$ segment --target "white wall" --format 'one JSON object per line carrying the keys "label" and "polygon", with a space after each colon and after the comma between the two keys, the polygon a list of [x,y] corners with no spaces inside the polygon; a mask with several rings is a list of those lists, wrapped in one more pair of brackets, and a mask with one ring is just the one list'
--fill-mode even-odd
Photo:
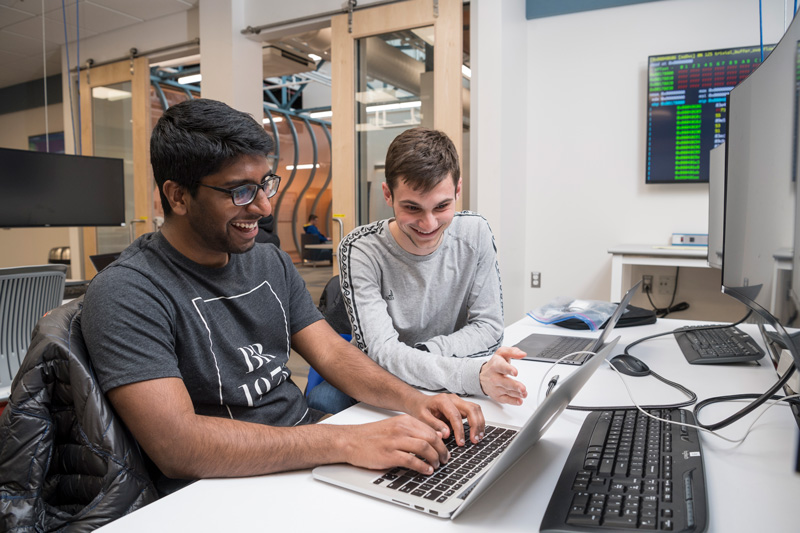
{"label": "white wall", "polygon": [[[527,161],[518,171],[527,175],[527,212],[518,222],[528,228],[525,261],[527,271],[542,271],[542,289],[525,288],[525,306],[527,311],[560,296],[609,300],[611,260],[606,249],[621,243],[667,244],[673,232],[706,233],[708,201],[706,184],[645,185],[646,87],[647,56],[657,54],[759,44],[758,2],[754,0],[670,0],[527,21],[527,78],[519,83],[526,85]],[[720,313],[735,318],[741,308],[730,299],[718,294],[719,286],[713,273],[698,274],[706,281],[692,281],[692,272],[682,268],[681,279],[687,282],[677,297],[713,316],[698,317],[719,320]],[[776,43],[784,31],[783,0],[764,0],[764,42]],[[504,132],[500,143],[514,142],[518,132]],[[707,309],[709,301],[717,302],[716,311]],[[687,311],[679,317],[697,317]]]}
{"label": "white wall", "polygon": [[[0,268],[38,264],[46,264],[51,247],[69,246],[69,228],[19,228],[9,229],[0,229]],[[51,134],[63,130],[62,108],[64,106],[60,103],[48,106],[47,111],[47,128],[45,121],[45,107],[4,114],[0,114],[0,147],[27,150],[29,136],[45,134],[46,128]]]}

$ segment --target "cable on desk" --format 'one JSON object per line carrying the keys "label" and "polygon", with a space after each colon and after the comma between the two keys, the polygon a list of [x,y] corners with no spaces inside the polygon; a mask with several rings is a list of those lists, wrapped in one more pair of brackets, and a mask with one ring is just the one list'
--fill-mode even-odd
{"label": "cable on desk", "polygon": [[[694,410],[695,418],[698,422],[698,427],[711,432],[725,427],[739,420],[770,399],[778,401],[782,401],[787,397],[776,396],[775,394],[788,380],[795,368],[792,365],[776,384],[771,387],[768,391],[762,394],[747,394],[710,398],[698,403]],[[725,401],[751,398],[755,400],[733,415],[715,424],[705,425],[699,422],[698,414],[700,410],[710,404]],[[742,323],[748,319],[753,312],[749,309],[747,313],[743,318],[736,322],[729,325],[716,325],[700,327],[695,329],[720,329],[734,327]],[[630,355],[628,351],[630,348],[644,341],[666,335],[673,334],[674,330],[641,338],[626,346],[623,353]]]}
{"label": "cable on desk", "polygon": [[[686,387],[680,384],[667,379],[651,370],[649,374],[670,386],[678,390],[687,396],[688,400],[680,403],[665,405],[649,405],[641,406],[642,409],[675,409],[689,406],[693,404],[697,401],[697,395],[692,391]],[[600,407],[596,406],[578,406],[568,405],[566,409],[581,411],[608,410],[618,410],[631,409],[639,407],[638,405],[634,406],[604,406]]]}
{"label": "cable on desk", "polygon": [[[539,386],[536,397],[537,401],[541,396],[542,389],[545,381],[550,372],[562,361],[573,356],[583,354],[589,354],[592,356],[597,356],[596,352],[586,351],[584,350],[566,354],[558,359],[551,363],[549,367],[545,372]],[[557,383],[558,379],[557,375],[550,381],[554,381],[552,386],[548,386],[547,392],[545,396],[550,393]],[[538,406],[540,402],[536,404]]]}
{"label": "cable on desk", "polygon": [[[737,421],[745,416],[764,403],[769,400],[788,401],[793,397],[789,396],[776,396],[775,393],[783,387],[796,369],[794,365],[791,365],[781,378],[767,391],[761,395],[755,394],[745,394],[715,397],[709,398],[700,402],[695,406],[694,411],[695,419],[700,427],[709,431],[714,431],[725,427]],[[713,424],[703,424],[699,422],[698,414],[700,410],[709,405],[725,401],[741,400],[742,399],[753,399],[755,400],[736,413],[721,421]],[[796,403],[796,399],[789,402]]]}
{"label": "cable on desk", "polygon": [[[780,402],[796,403],[800,401],[800,394],[781,397],[773,396],[774,392],[784,384],[795,370],[793,365],[776,384],[761,397],[765,397],[763,401],[751,403],[738,413],[719,423],[708,426],[699,423],[695,425],[677,421],[665,419],[654,415],[648,412],[636,402],[630,389],[623,375],[606,359],[606,363],[620,378],[635,408],[648,417],[669,424],[691,427],[710,434],[728,442],[736,444],[743,442],[749,434],[755,424],[765,412]],[[769,400],[773,400],[771,404],[755,418],[740,439],[732,439],[716,433],[716,429],[724,427],[740,419],[754,409]],[[583,351],[568,354],[551,364],[545,373],[540,383],[537,399],[540,395],[543,385],[550,371],[562,360],[573,355],[581,353],[588,353]],[[596,407],[591,410],[612,410],[615,408]],[[712,403],[705,399],[702,406]],[[694,414],[697,421],[697,407]],[[595,355],[595,352],[587,352]],[[553,387],[548,387],[549,391]]]}
{"label": "cable on desk", "polygon": [[[792,401],[796,402],[800,397],[798,394],[782,397],[778,397],[759,414],[748,427],[744,435],[739,439],[732,439],[715,432],[719,427],[711,430],[699,423],[695,425],[683,422],[665,419],[654,415],[644,410],[644,408],[638,405],[633,397],[632,393],[622,375],[610,362],[606,360],[607,364],[615,371],[622,381],[627,391],[629,396],[637,409],[645,415],[655,420],[670,424],[691,427],[710,434],[728,442],[736,444],[743,442],[749,434],[755,424],[765,412],[781,401]],[[751,404],[744,409],[749,409],[748,412],[765,402],[761,402],[755,405]],[[793,369],[789,369],[784,377],[788,380],[788,378],[791,374]],[[736,417],[736,420],[740,419],[743,415]],[[733,422],[732,420],[726,424],[727,425]],[[772,396],[768,390],[768,394]]]}
{"label": "cable on desk", "polygon": [[[624,350],[623,353],[627,355],[633,355],[629,353],[629,349],[647,340],[663,336],[674,334],[676,330],[670,330],[670,331],[659,333],[641,338],[627,345]],[[735,323],[724,325],[716,325],[704,326],[693,328],[695,330],[700,330],[721,329],[735,327],[748,319],[752,313],[752,310],[748,310],[747,314],[741,319]]]}
{"label": "cable on desk", "polygon": [[[687,401],[676,404],[666,405],[658,405],[644,406],[643,409],[669,409],[685,407],[694,404],[697,399],[697,395],[689,389],[677,383],[667,379],[651,370],[650,374],[661,381],[677,389],[683,393],[689,398]],[[564,359],[571,357],[575,355],[587,353],[596,356],[596,352],[580,351],[564,355],[552,363],[545,373],[540,383],[536,398],[541,397],[541,392],[545,381],[553,368]],[[607,410],[614,410],[631,409],[639,406],[574,406],[570,404],[565,409],[580,411]],[[556,385],[558,381],[558,376],[554,376],[548,383],[545,397],[549,394]],[[606,358],[606,363],[614,369],[623,381],[624,384],[624,379],[617,369]],[[629,390],[629,396],[633,399]]]}

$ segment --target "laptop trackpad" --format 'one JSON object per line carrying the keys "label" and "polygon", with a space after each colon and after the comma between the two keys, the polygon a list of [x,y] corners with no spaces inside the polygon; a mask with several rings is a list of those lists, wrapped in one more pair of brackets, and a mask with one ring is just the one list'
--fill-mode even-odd
{"label": "laptop trackpad", "polygon": [[532,334],[527,337],[515,345],[514,346],[522,350],[529,356],[533,357],[538,355],[553,343],[557,341],[560,337],[551,335],[541,334]]}

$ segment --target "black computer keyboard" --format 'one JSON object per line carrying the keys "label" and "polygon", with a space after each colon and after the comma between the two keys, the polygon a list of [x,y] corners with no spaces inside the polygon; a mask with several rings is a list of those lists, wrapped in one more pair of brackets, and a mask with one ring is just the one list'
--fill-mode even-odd
{"label": "black computer keyboard", "polygon": [[[701,532],[707,528],[707,503],[702,453],[697,431],[693,428],[654,420],[635,409],[611,411],[592,411],[584,422],[554,491],[541,525],[542,532],[558,532],[633,529],[665,531]],[[695,420],[690,412],[678,409],[647,411],[661,418],[692,424]]]}
{"label": "black computer keyboard", "polygon": [[711,329],[703,329],[709,326],[692,326],[675,330],[674,335],[685,357],[690,364],[738,363],[755,361],[763,357],[765,353],[750,335],[734,327],[723,327]]}

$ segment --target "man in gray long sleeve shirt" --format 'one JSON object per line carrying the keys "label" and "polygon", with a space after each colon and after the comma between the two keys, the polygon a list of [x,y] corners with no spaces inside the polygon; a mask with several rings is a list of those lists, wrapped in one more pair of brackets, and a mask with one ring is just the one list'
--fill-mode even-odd
{"label": "man in gray long sleeve shirt", "polygon": [[441,132],[415,127],[403,133],[392,142],[387,153],[383,191],[386,202],[394,211],[395,217],[357,228],[342,241],[339,248],[341,285],[356,345],[382,366],[410,384],[433,390],[445,389],[460,394],[485,394],[500,402],[519,405],[526,396],[524,385],[510,377],[518,374],[510,361],[525,355],[516,348],[501,348],[503,332],[502,291],[493,236],[485,218],[470,212],[455,213],[455,203],[462,190],[458,157],[451,140]]}

